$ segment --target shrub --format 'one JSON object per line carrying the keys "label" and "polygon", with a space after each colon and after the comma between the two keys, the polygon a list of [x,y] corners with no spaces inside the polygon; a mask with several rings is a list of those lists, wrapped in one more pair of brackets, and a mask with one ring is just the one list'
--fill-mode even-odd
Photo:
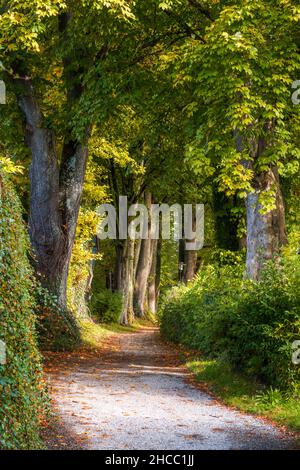
{"label": "shrub", "polygon": [[28,242],[21,215],[21,207],[13,189],[7,179],[0,176],[0,339],[6,343],[7,359],[6,364],[0,364],[0,449],[22,449],[37,448],[41,445],[38,434],[40,421],[45,411],[46,401],[45,386],[41,364],[41,358],[37,348],[34,308],[35,304],[33,289],[34,281],[31,269],[27,258]]}
{"label": "shrub", "polygon": [[260,283],[243,280],[243,266],[206,267],[191,285],[174,288],[164,300],[159,316],[162,334],[168,339],[201,351],[207,356],[213,358],[220,357],[245,374],[254,376],[268,384],[285,389],[295,385],[299,378],[299,368],[292,364],[292,342],[300,337],[300,267],[298,259],[289,257],[270,262],[264,271]]}
{"label": "shrub", "polygon": [[91,304],[91,310],[94,317],[99,321],[103,323],[115,323],[119,322],[121,316],[122,310],[122,295],[117,292],[112,292],[109,290],[102,290],[92,295]]}
{"label": "shrub", "polygon": [[300,338],[300,297],[299,293],[300,281],[300,271],[299,262],[296,264],[287,262],[279,266],[271,263],[265,270],[260,282],[255,283],[241,295],[235,315],[232,319],[228,333],[231,339],[226,346],[228,355],[234,365],[249,374],[254,375],[271,385],[283,388],[290,388],[299,381],[299,368],[292,363],[292,345],[293,341]]}

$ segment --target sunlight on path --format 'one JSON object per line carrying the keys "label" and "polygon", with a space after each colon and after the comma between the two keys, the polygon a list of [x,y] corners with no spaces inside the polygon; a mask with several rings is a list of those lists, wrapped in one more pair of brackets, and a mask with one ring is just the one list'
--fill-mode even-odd
{"label": "sunlight on path", "polygon": [[[178,354],[162,342],[156,329],[145,329],[136,333],[122,334],[118,335],[118,347],[111,351],[107,350],[99,356],[82,358],[76,362],[71,355],[62,368],[55,367],[50,374],[52,393],[63,427],[79,439],[83,448],[90,449],[145,449],[149,450],[174,449],[190,450],[201,449],[277,449],[290,446],[289,439],[283,432],[259,419],[238,412],[221,405],[212,397],[195,387],[188,381],[190,374],[178,361]],[[57,448],[60,444],[52,444],[53,448]]]}

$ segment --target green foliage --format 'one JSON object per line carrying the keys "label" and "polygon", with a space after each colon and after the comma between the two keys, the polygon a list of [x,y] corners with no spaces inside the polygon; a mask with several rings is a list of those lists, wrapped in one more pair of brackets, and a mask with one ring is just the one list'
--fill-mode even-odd
{"label": "green foliage", "polygon": [[164,240],[162,244],[161,257],[160,288],[162,292],[176,285],[178,281],[178,244],[172,240]]}
{"label": "green foliage", "polygon": [[213,262],[217,263],[220,266],[240,266],[243,261],[244,261],[245,257],[245,255],[244,250],[237,251],[233,251],[221,249],[215,249],[212,254],[211,258]]}
{"label": "green foliage", "polygon": [[61,0],[45,0],[15,1],[6,2],[1,0],[0,5],[1,9],[0,24],[0,45],[2,53],[4,57],[8,56],[12,53],[16,54],[21,51],[24,53],[30,52],[35,53],[40,51],[39,35],[42,35],[45,31],[45,19],[51,18],[56,16],[65,8],[65,2]]}
{"label": "green foliage", "polygon": [[4,173],[7,174],[22,174],[23,172],[23,167],[19,165],[17,165],[9,158],[5,156],[1,156],[0,154],[0,164]]}
{"label": "green foliage", "polygon": [[292,364],[292,342],[300,338],[300,273],[299,260],[292,257],[286,257],[269,263],[264,271],[260,283],[242,279],[242,269],[239,265],[218,267],[210,265],[200,273],[193,284],[173,289],[165,300],[160,313],[161,331],[166,338],[198,350],[212,358],[221,357],[242,373],[255,377],[270,385],[284,389],[294,387],[299,379],[299,367]]}
{"label": "green foliage", "polygon": [[102,323],[115,323],[119,322],[121,316],[122,310],[122,297],[120,293],[116,292],[112,292],[109,290],[105,290],[96,292],[92,295],[91,306],[91,310],[94,317]]}
{"label": "green foliage", "polygon": [[94,145],[96,140],[93,140],[91,146],[91,153],[87,168],[80,211],[77,226],[75,242],[73,249],[68,279],[68,305],[73,312],[76,318],[88,318],[89,314],[87,299],[90,294],[90,282],[95,267],[96,261],[102,259],[102,254],[98,253],[97,244],[95,238],[100,218],[97,214],[97,206],[108,201],[107,188],[101,181],[102,174],[104,171],[100,164],[96,164],[93,158],[95,150]]}
{"label": "green foliage", "polygon": [[34,311],[35,303],[33,288],[34,284],[33,275],[27,258],[28,246],[28,241],[22,220],[20,204],[8,180],[0,176],[0,339],[6,343],[7,353],[7,363],[0,366],[0,448],[9,449],[21,449],[38,448],[41,444],[38,435],[39,423],[43,416],[47,402],[45,390],[45,385],[41,363],[41,358],[37,348],[37,342]]}
{"label": "green foliage", "polygon": [[39,335],[39,344],[42,350],[64,351],[73,349],[79,344],[81,339],[80,330],[72,311],[65,309],[58,305],[56,297],[54,295],[50,294],[48,290],[38,285],[37,285],[35,290],[36,302],[37,328]]}
{"label": "green foliage", "polygon": [[89,278],[92,274],[93,267],[96,260],[101,258],[101,255],[97,253],[95,245],[95,235],[97,226],[99,219],[95,211],[89,210],[85,210],[82,208],[79,215],[76,237],[72,255],[68,281],[68,304],[71,310],[73,311],[76,318],[88,316],[87,296],[89,295]]}
{"label": "green foliage", "polygon": [[[214,175],[220,189],[230,196],[235,194],[243,199],[253,188],[253,175],[267,170],[275,164],[283,177],[295,174],[299,167],[299,106],[294,106],[291,99],[291,83],[298,78],[300,69],[298,32],[299,12],[298,2],[291,0],[249,0],[230,2],[222,1],[201,3],[201,12],[191,6],[187,23],[192,33],[181,46],[176,47],[169,61],[170,72],[178,89],[184,89],[185,108],[188,112],[192,138],[186,145],[186,159],[194,172]],[[269,190],[261,191],[260,198],[267,212],[274,207],[274,194]],[[173,3],[174,16],[178,15],[183,18],[182,6]],[[259,150],[259,141],[264,141],[264,148]]]}

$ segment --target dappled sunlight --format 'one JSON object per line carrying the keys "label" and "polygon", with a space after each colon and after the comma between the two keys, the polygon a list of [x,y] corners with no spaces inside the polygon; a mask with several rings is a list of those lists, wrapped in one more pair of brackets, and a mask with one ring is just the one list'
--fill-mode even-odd
{"label": "dappled sunlight", "polygon": [[214,398],[193,386],[190,381],[191,374],[178,360],[178,353],[162,342],[156,332],[150,329],[132,334],[119,334],[118,339],[118,347],[110,351],[108,345],[104,353],[82,359],[80,365],[76,365],[76,357],[70,355],[63,370],[53,368],[53,375],[50,374],[50,384],[57,408],[58,413],[77,436],[86,436],[84,447],[94,449],[105,449],[148,448],[163,449],[240,448],[256,446],[259,440],[261,446],[272,448],[278,443],[278,431],[256,419],[242,415],[219,404]]}

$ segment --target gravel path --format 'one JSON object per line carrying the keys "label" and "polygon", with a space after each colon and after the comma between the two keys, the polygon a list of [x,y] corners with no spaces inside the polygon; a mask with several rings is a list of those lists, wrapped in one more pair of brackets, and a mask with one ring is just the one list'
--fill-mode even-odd
{"label": "gravel path", "polygon": [[292,447],[291,439],[282,431],[258,418],[239,413],[220,404],[215,399],[192,384],[189,372],[179,363],[177,351],[162,342],[156,329],[147,328],[136,333],[120,334],[106,348],[101,355],[66,356],[59,364],[54,362],[49,369],[49,376],[51,391],[56,410],[60,420],[59,424],[61,435],[56,434],[48,439],[48,448],[117,449],[135,450],[140,449],[150,450],[241,449],[280,449]]}

